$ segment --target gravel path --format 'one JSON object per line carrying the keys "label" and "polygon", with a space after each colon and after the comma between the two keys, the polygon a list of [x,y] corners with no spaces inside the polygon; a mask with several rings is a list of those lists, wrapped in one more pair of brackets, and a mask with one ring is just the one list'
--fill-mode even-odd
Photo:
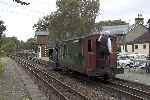
{"label": "gravel path", "polygon": [[14,61],[6,57],[5,58],[1,58],[2,62],[5,63],[5,71],[2,75],[1,77],[0,75],[0,100],[47,100],[45,96],[39,91],[37,85],[36,86],[30,77],[29,77],[23,69],[22,67],[18,66],[17,65]]}

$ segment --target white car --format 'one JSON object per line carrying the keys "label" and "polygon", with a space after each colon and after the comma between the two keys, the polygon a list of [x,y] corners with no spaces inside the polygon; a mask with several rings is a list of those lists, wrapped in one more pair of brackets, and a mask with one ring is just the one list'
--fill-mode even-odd
{"label": "white car", "polygon": [[130,59],[126,57],[118,57],[118,61],[117,62],[119,66],[126,67],[131,67],[131,66],[133,63],[134,62]]}

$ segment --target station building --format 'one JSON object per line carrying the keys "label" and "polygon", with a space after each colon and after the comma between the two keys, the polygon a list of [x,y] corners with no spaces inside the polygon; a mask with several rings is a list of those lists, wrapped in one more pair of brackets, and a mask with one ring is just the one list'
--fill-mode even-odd
{"label": "station building", "polygon": [[35,32],[35,34],[36,44],[38,49],[37,54],[38,58],[48,57],[48,32],[42,31],[40,32]]}

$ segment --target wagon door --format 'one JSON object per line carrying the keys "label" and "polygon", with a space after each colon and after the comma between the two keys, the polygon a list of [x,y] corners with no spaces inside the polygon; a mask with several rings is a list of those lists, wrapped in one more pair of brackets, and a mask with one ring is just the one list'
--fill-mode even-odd
{"label": "wagon door", "polygon": [[88,39],[87,44],[87,56],[86,60],[87,58],[86,63],[86,70],[87,74],[88,74],[95,69],[96,63],[96,55],[94,51],[95,49],[94,50],[95,46],[95,41],[92,41],[92,39]]}

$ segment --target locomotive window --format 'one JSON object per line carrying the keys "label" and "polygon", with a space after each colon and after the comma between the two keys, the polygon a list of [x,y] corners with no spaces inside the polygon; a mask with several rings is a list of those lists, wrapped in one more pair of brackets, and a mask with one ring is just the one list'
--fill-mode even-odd
{"label": "locomotive window", "polygon": [[88,52],[92,52],[92,40],[88,40]]}

